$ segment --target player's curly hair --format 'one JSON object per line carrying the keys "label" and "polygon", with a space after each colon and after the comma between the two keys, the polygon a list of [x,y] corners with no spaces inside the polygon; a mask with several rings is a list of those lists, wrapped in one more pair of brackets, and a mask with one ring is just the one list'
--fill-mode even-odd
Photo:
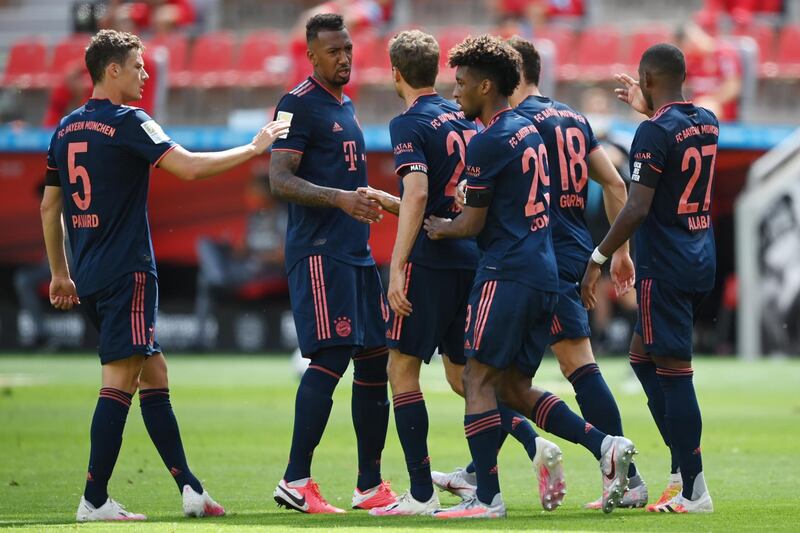
{"label": "player's curly hair", "polygon": [[136,49],[144,51],[144,47],[139,37],[128,32],[123,32],[107,29],[98,32],[91,40],[85,51],[85,63],[94,84],[102,81],[107,66],[112,63],[124,64],[130,51]]}
{"label": "player's curly hair", "polygon": [[520,81],[520,71],[521,59],[519,53],[499,38],[488,35],[482,35],[478,37],[468,37],[449,51],[448,60],[450,67],[457,67],[464,66],[476,69],[492,81],[503,96],[510,96]]}
{"label": "player's curly hair", "polygon": [[389,41],[389,55],[392,66],[399,70],[406,82],[412,87],[416,89],[433,86],[435,84],[438,68],[440,48],[434,37],[419,30],[412,30],[399,33]]}

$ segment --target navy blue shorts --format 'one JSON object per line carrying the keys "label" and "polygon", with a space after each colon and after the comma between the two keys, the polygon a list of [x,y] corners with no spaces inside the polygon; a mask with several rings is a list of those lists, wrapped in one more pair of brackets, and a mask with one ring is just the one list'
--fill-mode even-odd
{"label": "navy blue shorts", "polygon": [[99,333],[99,342],[98,351],[102,364],[136,355],[150,356],[163,351],[155,338],[155,329],[158,306],[158,280],[152,273],[132,272],[119,277],[106,287],[90,295],[81,298],[81,309]]}
{"label": "navy blue shorts", "polygon": [[662,280],[650,279],[637,280],[637,301],[639,305],[638,316],[634,331],[642,337],[647,355],[670,357],[688,361],[692,360],[693,344],[693,326],[697,309],[708,292],[684,292]]}
{"label": "navy blue shorts", "polygon": [[378,271],[375,266],[354,266],[328,256],[314,255],[298,261],[289,272],[288,277],[291,303],[300,349],[304,357],[309,357],[322,349],[338,346],[352,346],[370,348],[385,345],[384,325],[389,313]]}
{"label": "navy blue shorts", "polygon": [[542,291],[521,283],[509,280],[492,280],[475,283],[469,298],[465,344],[466,357],[475,358],[480,362],[498,369],[506,369],[513,364],[524,374],[533,377],[541,362],[543,354],[549,340],[549,332],[558,297],[557,293]]}
{"label": "navy blue shorts", "polygon": [[406,295],[413,307],[412,313],[407,317],[397,316],[390,308],[389,317],[386,323],[386,343],[389,348],[398,350],[404,354],[417,357],[428,363],[437,347],[440,354],[446,355],[454,364],[464,365],[466,361],[464,354],[464,338],[467,304],[474,277],[474,270],[456,269],[435,269],[416,264],[408,263],[406,267]]}
{"label": "navy blue shorts", "polygon": [[591,331],[587,312],[583,305],[580,295],[580,284],[570,280],[559,279],[559,287],[558,300],[550,329],[550,340],[548,344],[552,345],[566,339],[591,338]]}

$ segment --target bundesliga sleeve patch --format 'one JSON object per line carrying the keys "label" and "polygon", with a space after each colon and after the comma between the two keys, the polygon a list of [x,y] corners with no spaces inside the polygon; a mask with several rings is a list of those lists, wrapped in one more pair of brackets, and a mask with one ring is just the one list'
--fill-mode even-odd
{"label": "bundesliga sleeve patch", "polygon": [[158,123],[153,120],[149,120],[142,123],[141,127],[153,142],[155,144],[159,144],[170,141],[170,137],[166,134]]}
{"label": "bundesliga sleeve patch", "polygon": [[[293,115],[294,114],[286,111],[278,111],[277,113],[276,120],[280,120],[289,122],[291,126]],[[281,139],[288,139],[288,130],[287,132],[278,137]]]}

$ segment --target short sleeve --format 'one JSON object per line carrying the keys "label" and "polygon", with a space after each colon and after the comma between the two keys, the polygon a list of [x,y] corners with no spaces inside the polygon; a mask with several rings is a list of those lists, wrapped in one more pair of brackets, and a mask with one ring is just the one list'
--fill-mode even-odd
{"label": "short sleeve", "polygon": [[665,130],[652,121],[648,120],[642,123],[638,128],[632,144],[631,153],[631,181],[650,187],[656,187],[665,167],[668,147],[668,141]]}
{"label": "short sleeve", "polygon": [[124,123],[124,129],[116,134],[124,134],[123,142],[126,149],[150,162],[153,166],[157,166],[162,158],[177,145],[163,130],[159,124],[141,109],[136,109],[128,115]]}
{"label": "short sleeve", "polygon": [[499,158],[488,149],[480,136],[476,136],[471,141],[466,150],[466,164],[464,170],[464,176],[467,180],[466,190],[467,204],[474,207],[486,207],[495,187],[495,179],[501,167],[498,163]]}
{"label": "short sleeve", "polygon": [[424,132],[420,131],[424,126],[415,121],[406,119],[402,116],[392,120],[390,124],[390,132],[391,142],[393,149],[395,164],[395,172],[399,174],[404,168],[415,166],[417,170],[427,173],[428,169],[428,163],[423,148],[424,144],[423,139]]}
{"label": "short sleeve", "polygon": [[302,154],[310,140],[313,126],[312,120],[308,111],[308,107],[301,98],[288,94],[281,99],[276,108],[274,120],[285,120],[290,122],[290,128],[288,133],[285,138],[279,138],[275,140],[272,146],[272,151],[288,151],[300,153]]}
{"label": "short sleeve", "polygon": [[53,135],[49,144],[47,153],[46,164],[48,171],[58,171],[58,165],[55,158],[55,146],[57,138],[57,129]]}
{"label": "short sleeve", "polygon": [[588,142],[588,153],[590,153],[601,146],[594,133],[590,123],[587,120],[585,125],[587,142]]}

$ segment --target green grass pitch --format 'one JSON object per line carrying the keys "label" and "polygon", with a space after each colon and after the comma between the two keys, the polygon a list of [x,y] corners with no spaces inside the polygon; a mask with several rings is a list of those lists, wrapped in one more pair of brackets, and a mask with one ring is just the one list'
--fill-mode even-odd
{"label": "green grass pitch", "polygon": [[[713,515],[652,515],[640,510],[618,510],[609,516],[580,507],[600,494],[600,479],[595,460],[581,447],[555,439],[564,451],[568,490],[564,506],[552,513],[542,512],[537,500],[535,480],[523,450],[510,438],[500,455],[500,477],[509,517],[498,521],[440,522],[430,517],[377,519],[361,511],[333,517],[304,515],[276,508],[271,494],[284,469],[290,442],[296,377],[286,358],[255,358],[221,355],[170,358],[171,394],[192,469],[230,513],[221,519],[191,520],[182,518],[179,494],[148,438],[135,400],[129,416],[120,458],[110,485],[110,494],[132,510],[149,515],[148,523],[74,525],[74,514],[83,486],[89,445],[88,430],[99,386],[99,364],[94,356],[0,356],[0,528],[31,530],[229,531],[303,529],[358,531],[379,528],[388,531],[463,530],[656,531],[799,531],[800,521],[800,361],[764,361],[752,363],[702,358],[695,363],[695,379],[704,419],[703,447],[706,476],[717,510]],[[623,360],[599,361],[620,405],[626,432],[640,450],[636,461],[650,486],[651,497],[659,495],[668,472],[668,456],[647,410],[645,398]],[[349,412],[349,375],[338,389],[329,427],[315,456],[313,471],[326,497],[336,505],[348,508],[355,480],[354,437]],[[463,402],[447,388],[439,362],[424,368],[424,391],[431,421],[429,447],[434,469],[448,470],[469,460],[462,424]],[[392,421],[383,460],[383,473],[399,492],[408,486],[401,450]],[[550,357],[543,364],[537,383],[557,393],[575,408],[573,394]],[[443,504],[457,503],[454,497],[442,495]]]}

